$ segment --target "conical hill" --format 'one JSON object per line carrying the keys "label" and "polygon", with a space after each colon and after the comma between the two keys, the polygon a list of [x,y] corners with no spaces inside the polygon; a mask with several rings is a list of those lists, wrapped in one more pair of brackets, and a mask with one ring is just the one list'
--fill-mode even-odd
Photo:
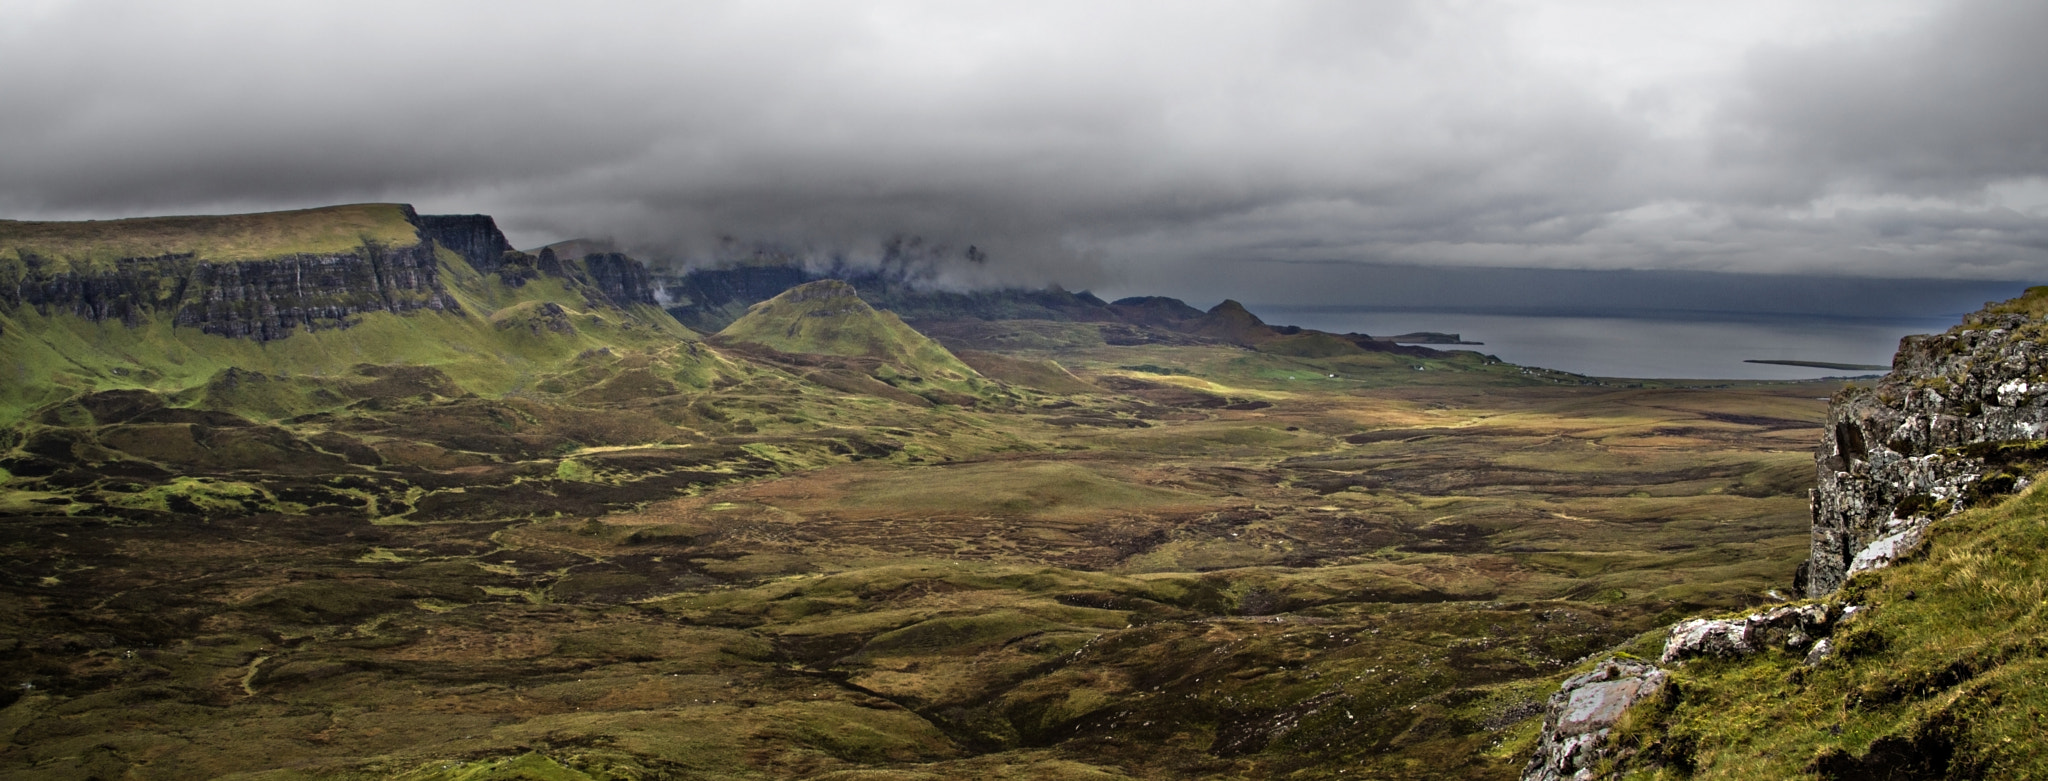
{"label": "conical hill", "polygon": [[979,378],[979,374],[936,342],[903,323],[895,314],[871,308],[848,283],[837,280],[819,280],[794,287],[769,300],[753,305],[746,313],[718,334],[721,341],[760,345],[785,353],[834,356],[871,360],[936,382],[962,382]]}
{"label": "conical hill", "polygon": [[1226,299],[1198,318],[1188,322],[1189,330],[1202,335],[1246,345],[1255,345],[1272,340],[1278,336],[1274,330],[1236,301]]}

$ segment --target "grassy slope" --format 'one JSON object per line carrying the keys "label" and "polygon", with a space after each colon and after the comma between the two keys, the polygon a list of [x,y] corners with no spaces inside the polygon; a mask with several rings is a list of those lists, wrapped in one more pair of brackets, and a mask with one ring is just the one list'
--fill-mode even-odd
{"label": "grassy slope", "polygon": [[849,285],[834,279],[806,284],[753,307],[719,334],[724,339],[764,345],[786,353],[815,354],[877,359],[935,379],[961,381],[980,376],[936,342],[904,324],[895,314],[875,310],[862,301]]}
{"label": "grassy slope", "polygon": [[[350,328],[296,333],[288,339],[265,342],[211,335],[187,328],[174,328],[165,317],[133,328],[114,322],[95,323],[67,314],[44,316],[27,307],[0,316],[0,369],[9,375],[0,393],[0,421],[14,420],[33,409],[82,391],[129,388],[175,393],[201,387],[214,375],[231,367],[261,374],[319,378],[350,375],[354,366],[365,363],[429,366],[445,371],[463,390],[493,397],[527,389],[587,351],[601,349],[648,351],[670,356],[679,342],[694,340],[693,334],[653,307],[622,311],[590,307],[585,296],[560,279],[542,278],[515,289],[478,274],[457,255],[440,251],[443,281],[466,312],[371,313]],[[550,302],[562,308],[572,331],[528,328],[520,316]],[[671,380],[699,388],[708,381],[709,368],[699,361],[676,358],[664,367]]]}
{"label": "grassy slope", "polygon": [[[2048,776],[2048,687],[2048,578],[2048,494],[2036,488],[2000,506],[1966,513],[1937,523],[1926,548],[1909,563],[1859,576],[1826,602],[1868,609],[1835,633],[1839,656],[1809,670],[1795,654],[1773,651],[1737,662],[1693,661],[1673,671],[1676,695],[1632,717],[1621,737],[1671,765],[1634,774],[1646,778],[2036,778]],[[1652,633],[1636,643],[1638,654],[1654,655],[1662,634]]]}
{"label": "grassy slope", "polygon": [[32,222],[0,220],[0,261],[17,260],[27,251],[64,264],[50,272],[104,268],[117,259],[193,252],[200,261],[241,261],[292,254],[344,252],[370,241],[389,247],[411,246],[420,241],[414,228],[406,219],[403,206],[396,204],[359,204],[302,210],[239,215],[158,217],[98,221]]}

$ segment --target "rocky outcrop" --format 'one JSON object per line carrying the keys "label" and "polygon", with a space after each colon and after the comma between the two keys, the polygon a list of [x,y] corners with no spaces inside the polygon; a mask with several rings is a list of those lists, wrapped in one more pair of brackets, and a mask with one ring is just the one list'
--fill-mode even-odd
{"label": "rocky outcrop", "polygon": [[418,215],[403,205],[399,213],[416,232],[417,240],[402,246],[388,246],[367,240],[353,250],[317,253],[281,253],[275,257],[210,262],[191,252],[119,259],[97,265],[62,262],[18,249],[19,259],[0,263],[0,309],[32,307],[42,314],[69,314],[97,322],[115,320],[134,327],[153,317],[168,317],[173,324],[223,336],[268,341],[285,338],[298,329],[345,328],[370,312],[461,311],[444,285],[436,246],[450,250],[479,271],[515,287],[542,276],[563,278],[581,286],[593,304],[624,306],[657,302],[650,273],[638,260],[614,253],[587,256],[580,268],[563,262],[547,249],[537,256],[514,251],[491,217],[484,215]]}
{"label": "rocky outcrop", "polygon": [[192,276],[193,294],[177,308],[172,323],[219,335],[267,341],[287,337],[295,327],[345,327],[354,318],[367,312],[459,311],[459,307],[442,287],[436,262],[427,244],[391,251],[368,245],[359,253],[325,256],[298,255],[273,260],[198,265]]}
{"label": "rocky outcrop", "polygon": [[[1808,596],[1820,597],[1837,591],[1854,574],[1887,566],[1913,554],[1938,519],[2025,487],[2028,473],[2048,463],[2048,290],[2038,286],[2019,299],[1990,305],[1942,335],[1906,337],[1895,356],[1893,370],[1870,389],[1847,389],[1835,397],[1816,457],[1818,485],[1812,494],[1811,556],[1800,576]],[[1606,743],[1608,732],[1630,705],[1663,685],[1665,673],[1652,665],[1607,661],[1593,672],[1569,679],[1551,699],[1537,753],[1523,773],[1524,781],[1591,778],[1596,764],[1625,769],[1627,759]],[[1859,605],[1782,605],[1737,619],[1691,619],[1672,626],[1659,662],[1667,666],[1698,658],[1737,658],[1776,649],[1802,655],[1805,666],[1825,665],[1836,653],[1835,630],[1865,614]],[[1866,768],[1829,777],[1864,777]],[[1873,745],[1870,757],[1886,756]]]}
{"label": "rocky outcrop", "polygon": [[1830,608],[1822,603],[1800,606],[1782,606],[1738,619],[1691,619],[1672,626],[1659,662],[1666,665],[1697,657],[1734,657],[1748,655],[1770,647],[1781,647],[1798,652],[1812,646],[1816,638],[1826,636],[1832,629]]}
{"label": "rocky outcrop", "polygon": [[[69,314],[96,322],[119,320],[131,326],[139,324],[145,315],[181,298],[184,288],[183,279],[196,262],[190,253],[117,260],[111,273],[87,274],[49,271],[62,266],[31,253],[24,254],[18,267],[0,266],[5,284],[0,284],[0,303],[10,310],[29,305],[45,315]],[[164,269],[178,269],[168,281]]]}
{"label": "rocky outcrop", "polygon": [[1860,572],[1883,568],[1908,556],[1916,550],[1924,539],[1926,530],[1931,524],[1931,520],[1925,516],[1916,516],[1909,519],[1893,519],[1886,524],[1887,530],[1894,528],[1898,530],[1867,545],[1851,560],[1847,574],[1852,576]]}
{"label": "rocky outcrop", "polygon": [[33,255],[24,258],[18,276],[0,290],[0,300],[10,308],[30,305],[43,314],[67,313],[94,321],[118,320],[133,327],[151,313],[168,313],[176,326],[196,328],[210,334],[267,341],[284,338],[298,328],[344,327],[366,312],[454,311],[459,308],[442,286],[430,244],[391,249],[367,243],[358,251],[332,254],[294,254],[271,259],[234,262],[199,262],[191,253],[116,260],[111,271],[90,274],[68,271],[46,275],[43,264]]}
{"label": "rocky outcrop", "polygon": [[1654,665],[1622,659],[1608,659],[1592,671],[1567,680],[1548,700],[1543,727],[1536,751],[1522,774],[1523,781],[1564,781],[1568,779],[1591,779],[1593,767],[1605,759],[1621,759],[1606,738],[1628,708],[1662,690],[1668,675]]}
{"label": "rocky outcrop", "polygon": [[484,274],[496,273],[505,262],[506,255],[514,250],[491,216],[478,214],[465,215],[418,215],[414,220],[422,236],[462,256],[472,267]]}
{"label": "rocky outcrop", "polygon": [[639,261],[619,253],[601,253],[584,256],[583,261],[588,283],[599,291],[610,303],[620,306],[639,304],[653,305],[657,303],[652,277],[646,266]]}
{"label": "rocky outcrop", "polygon": [[1903,339],[1891,371],[1873,389],[1845,392],[1834,401],[1816,458],[1818,485],[1812,496],[1813,530],[1805,588],[1810,597],[1837,590],[1858,565],[1868,568],[1890,562],[1910,551],[1929,522],[2025,486],[2025,465],[2048,456],[2041,440],[2048,432],[2048,326],[2035,311],[2048,297],[2048,289],[2035,288],[2027,297],[1987,307],[1947,333]]}
{"label": "rocky outcrop", "polygon": [[656,284],[644,263],[619,252],[590,253],[582,256],[580,272],[561,258],[553,245],[532,253],[516,251],[490,215],[473,214],[469,215],[418,215],[414,219],[421,236],[457,253],[481,274],[497,274],[502,282],[517,287],[542,276],[571,279],[594,288],[593,304],[625,307],[636,304],[657,305]]}

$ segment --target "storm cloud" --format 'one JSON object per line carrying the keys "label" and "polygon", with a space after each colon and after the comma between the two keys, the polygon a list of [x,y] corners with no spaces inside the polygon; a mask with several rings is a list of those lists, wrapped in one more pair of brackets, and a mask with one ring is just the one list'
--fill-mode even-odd
{"label": "storm cloud", "polygon": [[0,12],[0,215],[30,219],[237,211],[377,200],[413,202],[426,211],[494,213],[523,247],[574,237],[610,238],[646,257],[702,261],[737,243],[870,255],[899,235],[986,252],[991,261],[951,267],[948,284],[1024,283],[1272,301],[1290,270],[1335,264],[1777,273],[2008,280],[2048,277],[2048,92],[2035,83],[2047,69],[2048,4],[1995,2],[1461,3],[613,3],[13,3]]}

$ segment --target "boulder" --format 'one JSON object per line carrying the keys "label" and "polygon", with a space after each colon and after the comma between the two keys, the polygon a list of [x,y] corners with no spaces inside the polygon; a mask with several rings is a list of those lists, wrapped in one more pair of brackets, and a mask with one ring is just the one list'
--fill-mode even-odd
{"label": "boulder", "polygon": [[1659,662],[1668,664],[1688,658],[1703,656],[1726,657],[1746,655],[1756,650],[1750,641],[1748,623],[1744,620],[1691,619],[1674,624]]}
{"label": "boulder", "polygon": [[1653,665],[1611,657],[1590,672],[1569,679],[1548,700],[1543,730],[1536,751],[1522,774],[1523,781],[1559,781],[1591,778],[1591,768],[1614,753],[1607,740],[1614,726],[1626,711],[1636,703],[1657,693],[1667,681],[1667,673]]}
{"label": "boulder", "polygon": [[1831,628],[1830,611],[1826,605],[1815,604],[1800,606],[1783,606],[1737,619],[1691,619],[1673,626],[1659,663],[1670,664],[1690,658],[1706,656],[1725,658],[1748,655],[1773,646],[1796,650],[1807,648],[1815,638],[1827,634]]}

